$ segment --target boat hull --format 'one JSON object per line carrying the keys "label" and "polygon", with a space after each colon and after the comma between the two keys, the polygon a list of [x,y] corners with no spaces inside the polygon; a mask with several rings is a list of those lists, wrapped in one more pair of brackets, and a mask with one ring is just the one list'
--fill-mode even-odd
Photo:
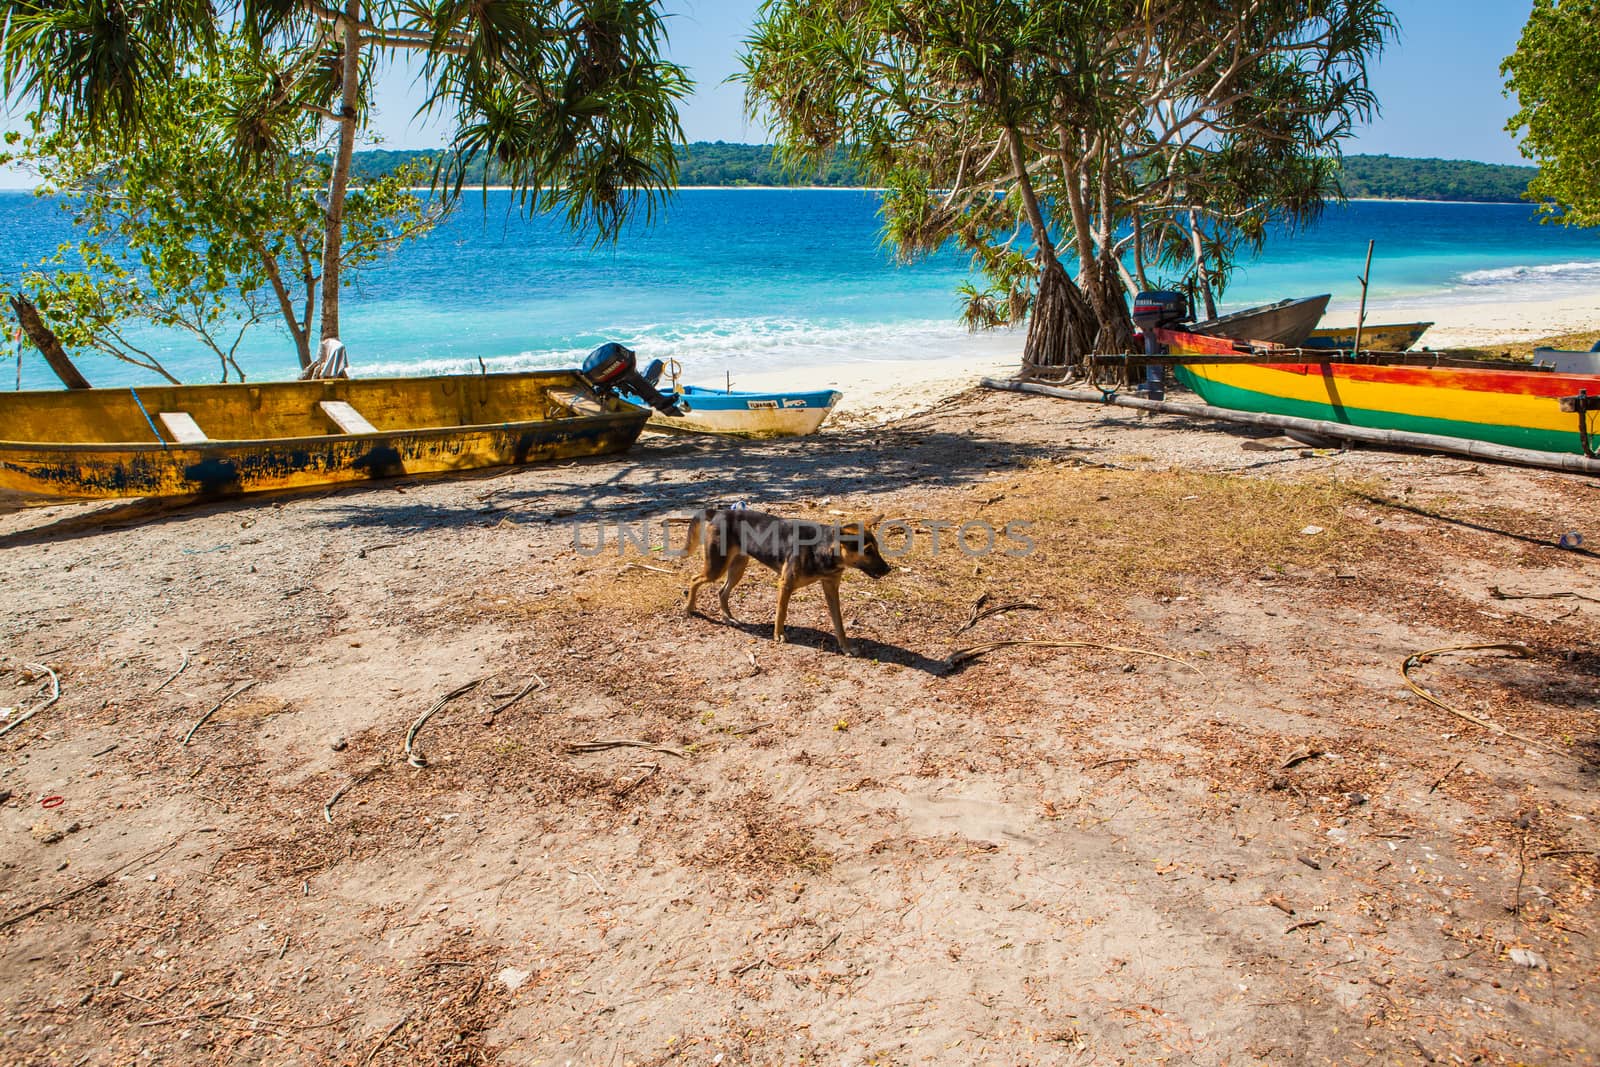
{"label": "boat hull", "polygon": [[1595,349],[1587,352],[1560,350],[1543,347],[1534,349],[1534,362],[1550,366],[1558,373],[1593,375],[1600,375],[1600,344]]}
{"label": "boat hull", "polygon": [[1558,400],[1586,389],[1593,395],[1600,392],[1600,377],[1537,372],[1323,363],[1288,364],[1195,364],[1176,367],[1177,377],[1211,406],[1384,429],[1399,430],[1488,442],[1537,451],[1583,454],[1576,415],[1560,412]]}
{"label": "boat hull", "polygon": [[[646,412],[617,402],[603,413],[582,415],[554,408],[544,394],[516,376],[460,376],[456,379],[397,379],[140,389],[137,394],[148,441],[0,441],[0,507],[11,508],[67,501],[140,497],[214,498],[259,492],[351,484],[386,478],[437,474],[622,452],[633,444],[647,419]],[[371,433],[328,432],[187,443],[163,440],[150,413],[175,410],[201,412],[198,424],[216,432],[230,406],[249,409],[251,429],[306,428],[321,398],[349,400],[381,422],[405,421],[408,400],[413,418],[441,418],[441,399],[459,413],[503,416],[522,403],[524,418],[481,424],[375,428]],[[86,390],[0,396],[0,426],[10,430],[18,421],[48,419],[52,412],[69,423],[75,409],[81,430],[105,420],[122,436],[129,428],[120,409],[132,390]],[[542,374],[532,385],[565,385],[571,377]]]}
{"label": "boat hull", "polygon": [[1298,347],[1311,335],[1324,313],[1331,297],[1328,293],[1317,296],[1291,299],[1247,309],[1216,319],[1200,322],[1182,328],[1191,333],[1247,341],[1282,345],[1286,347]]}
{"label": "boat hull", "polygon": [[[1371,324],[1363,326],[1360,339],[1364,351],[1403,352],[1415,345],[1433,324],[1431,321],[1395,324]],[[1351,350],[1356,342],[1356,327],[1316,328],[1303,343],[1304,348],[1322,350]]]}
{"label": "boat hull", "polygon": [[688,409],[684,415],[676,417],[653,413],[649,423],[650,428],[672,432],[705,433],[760,438],[802,436],[817,432],[843,394],[832,390],[780,393],[728,392],[685,386],[673,394],[686,403]]}

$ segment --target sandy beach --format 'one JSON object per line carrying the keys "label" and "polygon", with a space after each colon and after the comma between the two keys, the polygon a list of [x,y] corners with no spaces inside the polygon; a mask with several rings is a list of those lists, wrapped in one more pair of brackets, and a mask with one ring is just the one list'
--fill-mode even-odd
{"label": "sandy beach", "polygon": [[[1595,480],[1426,455],[1317,451],[1223,425],[960,388],[995,367],[929,362],[838,368],[855,406],[817,438],[757,443],[650,435],[624,457],[190,507],[71,505],[0,516],[0,706],[36,716],[0,738],[0,1052],[7,1062],[602,1063],[1580,1062],[1595,1049],[1600,727],[1600,501]],[[787,645],[770,641],[775,591],[764,572],[738,589],[735,626],[681,613],[689,564],[660,554],[585,553],[597,533],[732,499],[814,518],[886,512],[912,533],[888,578],[844,581],[845,619],[864,655],[839,655],[815,590],[796,595]],[[939,523],[1027,524],[1034,550],[1017,557],[931,543]]]}

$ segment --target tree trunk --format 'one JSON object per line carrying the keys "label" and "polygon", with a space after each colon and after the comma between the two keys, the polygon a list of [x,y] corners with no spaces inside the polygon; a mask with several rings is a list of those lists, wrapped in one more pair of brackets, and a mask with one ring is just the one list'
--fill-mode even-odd
{"label": "tree trunk", "polygon": [[1100,178],[1101,222],[1108,231],[1097,240],[1092,223],[1090,198],[1095,196],[1095,190],[1086,188],[1085,170],[1071,157],[1066,132],[1058,130],[1059,157],[1067,192],[1066,200],[1075,234],[1079,261],[1078,288],[1080,292],[1079,303],[1091,322],[1079,330],[1088,341],[1077,355],[1086,355],[1092,352],[1126,352],[1132,346],[1132,325],[1122,295],[1123,289],[1110,248],[1113,239],[1103,164]]}
{"label": "tree trunk", "polygon": [[283,279],[275,257],[271,254],[261,240],[253,239],[252,243],[270,281],[282,316],[296,346],[298,359],[302,370],[310,366],[311,360],[307,331],[302,328],[295,312],[288,289]]}
{"label": "tree trunk", "polygon": [[1096,265],[1098,276],[1091,292],[1091,301],[1099,326],[1094,350],[1103,353],[1128,353],[1133,351],[1133,326],[1118,265],[1107,248],[1102,253]]}
{"label": "tree trunk", "polygon": [[1014,129],[1008,131],[1012,160],[1027,216],[1035,241],[1040,268],[1038,288],[1033,304],[1024,350],[1022,372],[1025,377],[1042,373],[1058,375],[1075,366],[1093,350],[1094,330],[1092,315],[1080,291],[1067,275],[1059,260],[1028,172],[1020,134]]}
{"label": "tree trunk", "polygon": [[35,304],[20,295],[13,295],[8,299],[25,333],[42,354],[50,367],[68,389],[87,389],[92,387],[71,361],[54,332],[44,323]]}
{"label": "tree trunk", "polygon": [[1059,261],[1053,259],[1042,268],[1029,323],[1023,358],[1024,377],[1043,375],[1060,376],[1080,363],[1094,348],[1095,321],[1093,313],[1082,293],[1067,275]]}
{"label": "tree trunk", "polygon": [[321,287],[322,318],[320,335],[323,340],[339,337],[339,312],[342,248],[342,219],[355,138],[360,97],[360,57],[362,45],[360,30],[361,0],[347,0],[343,16],[339,21],[342,50],[342,96],[338,147],[330,181],[325,223]]}
{"label": "tree trunk", "polygon": [[1096,351],[1104,353],[1123,353],[1132,351],[1133,327],[1125,295],[1122,269],[1115,256],[1115,222],[1109,161],[1102,153],[1099,181],[1099,200],[1101,227],[1096,265],[1097,275],[1090,290],[1091,298],[1100,327],[1096,342]]}
{"label": "tree trunk", "polygon": [[1133,214],[1134,241],[1133,245],[1135,260],[1135,275],[1138,287],[1142,290],[1148,290],[1150,286],[1147,276],[1144,258],[1144,240],[1142,212],[1136,207]]}
{"label": "tree trunk", "polygon": [[1203,252],[1203,244],[1196,212],[1191,208],[1189,215],[1192,241],[1198,285],[1202,291],[1207,319],[1215,319],[1217,315],[1215,303]]}

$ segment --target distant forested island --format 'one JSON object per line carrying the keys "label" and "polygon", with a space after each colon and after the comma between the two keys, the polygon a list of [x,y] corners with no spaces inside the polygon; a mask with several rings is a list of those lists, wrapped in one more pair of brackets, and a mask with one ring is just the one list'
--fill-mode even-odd
{"label": "distant forested island", "polygon": [[[1352,198],[1518,202],[1537,170],[1533,167],[1489,164],[1470,161],[1397,157],[1385,155],[1351,155],[1344,158],[1342,184],[1346,195]],[[771,146],[717,142],[697,142],[684,146],[680,157],[679,184],[686,186],[749,187],[847,187],[865,184],[860,174],[844,159],[836,157],[819,171],[789,172],[774,160]],[[407,164],[418,164],[431,170],[440,155],[439,151],[402,151],[372,150],[356,153],[353,165],[357,175],[370,179]],[[467,186],[482,185],[484,177],[481,160],[466,175]],[[489,184],[499,184],[490,173]]]}

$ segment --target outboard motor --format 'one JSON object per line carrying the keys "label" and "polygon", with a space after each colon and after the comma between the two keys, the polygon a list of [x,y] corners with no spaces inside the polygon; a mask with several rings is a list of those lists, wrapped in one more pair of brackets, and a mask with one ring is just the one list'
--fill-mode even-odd
{"label": "outboard motor", "polygon": [[685,413],[675,400],[661,394],[655,387],[654,382],[659,379],[660,369],[659,361],[650,365],[655,378],[639,374],[635,352],[618,343],[608,342],[593,350],[585,359],[580,370],[581,375],[597,392],[614,395],[623,392],[644,400],[657,410],[669,416],[680,416]]}
{"label": "outboard motor", "polygon": [[[1188,300],[1184,294],[1171,291],[1142,291],[1135,296],[1132,309],[1132,321],[1142,331],[1145,355],[1162,355],[1166,350],[1155,338],[1156,329],[1175,329],[1188,320]],[[1148,398],[1154,400],[1164,400],[1165,378],[1165,367],[1158,364],[1146,364],[1144,390]]]}

